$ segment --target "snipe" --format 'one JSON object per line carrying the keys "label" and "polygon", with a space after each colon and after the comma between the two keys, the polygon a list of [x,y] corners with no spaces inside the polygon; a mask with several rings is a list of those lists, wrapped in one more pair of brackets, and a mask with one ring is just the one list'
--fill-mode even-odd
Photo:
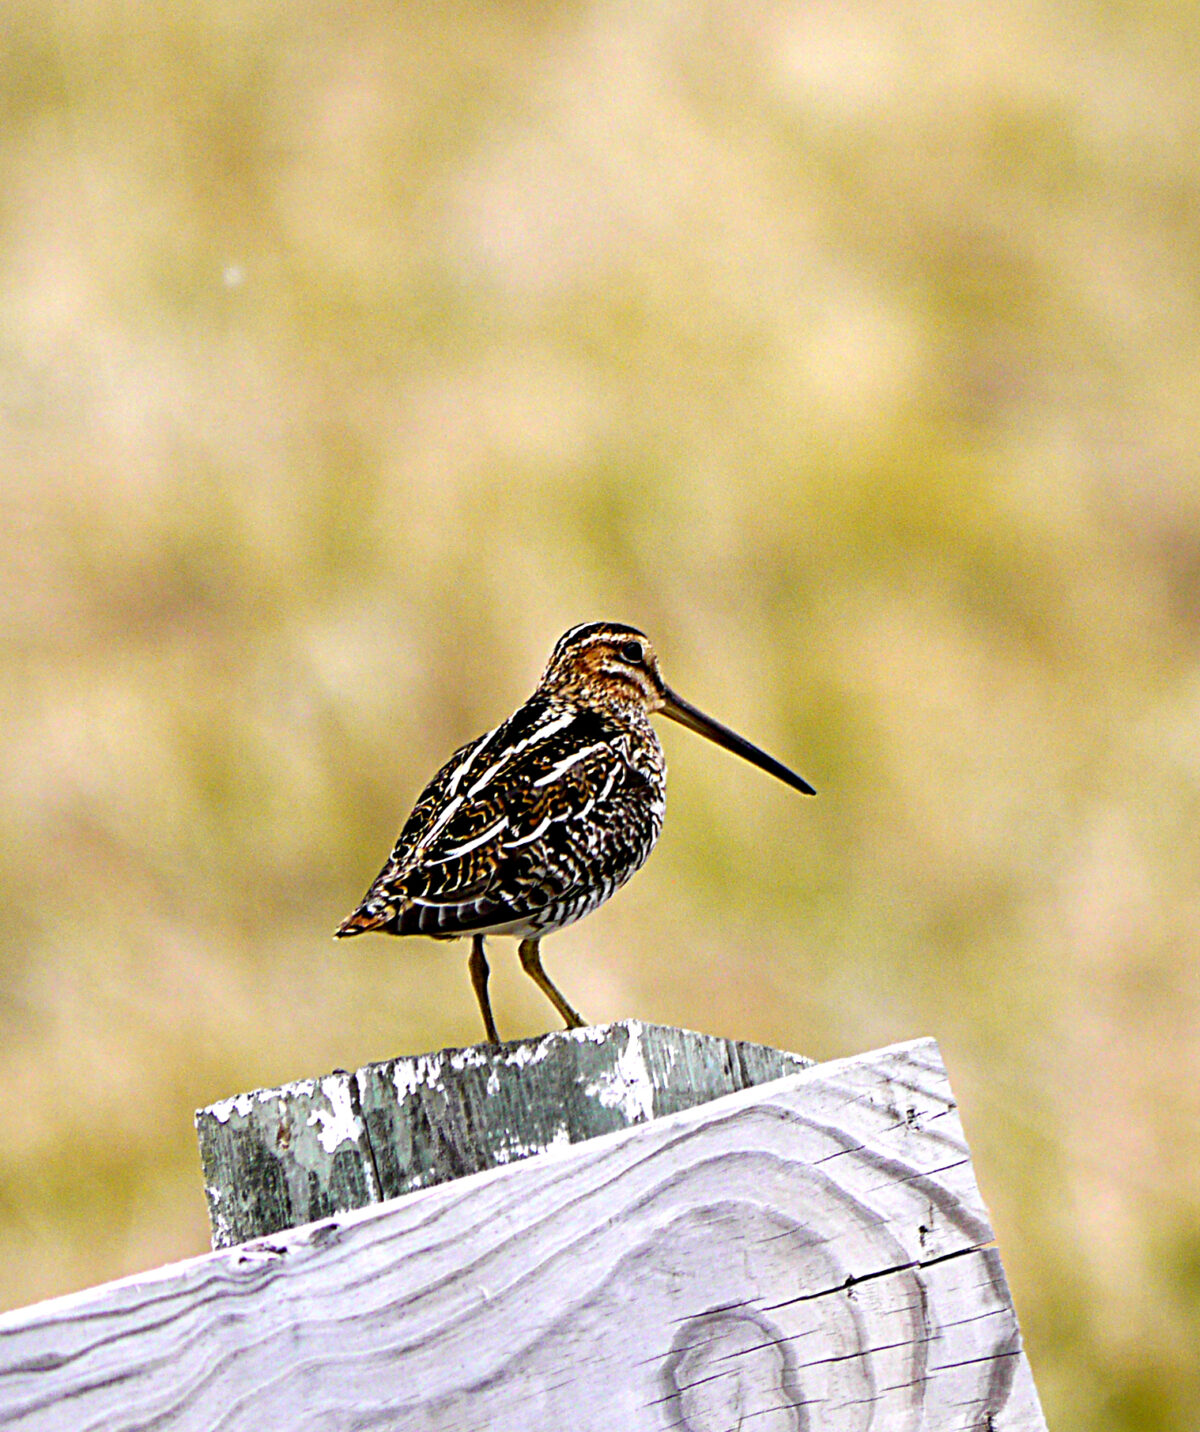
{"label": "snipe", "polygon": [[650,716],[661,712],[809,795],[814,789],[796,773],[673,693],[661,678],[655,653],[644,633],[624,625],[593,622],[573,627],[558,640],[536,691],[510,718],[455,753],[422,793],[384,867],[359,906],[335,931],[339,938],[374,930],[395,935],[424,934],[438,939],[473,936],[469,969],[489,1040],[499,1042],[489,1000],[485,935],[516,935],[523,967],[571,1028],[584,1022],[541,968],[540,938],[589,914],[615,892],[646,861],[660,833],[665,809],[666,765]]}

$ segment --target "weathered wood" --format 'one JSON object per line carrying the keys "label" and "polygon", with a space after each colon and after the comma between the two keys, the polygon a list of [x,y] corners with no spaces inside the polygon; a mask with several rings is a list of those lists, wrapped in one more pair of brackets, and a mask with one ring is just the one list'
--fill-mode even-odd
{"label": "weathered wood", "polygon": [[608,1025],[552,1033],[534,1039],[412,1056],[230,1098],[198,1112],[196,1119],[215,1249],[225,1247],[516,1160],[687,1108],[798,1071],[812,1062],[801,1056],[748,1043],[627,1020]]}
{"label": "weathered wood", "polygon": [[292,1432],[561,1432],[666,1432],[670,1429],[771,1432],[1033,1432],[1044,1427],[1005,1282],[937,1048],[929,1040],[820,1066],[695,1108],[247,1245],[0,1318],[0,1422],[7,1432],[231,1432],[284,1428]]}

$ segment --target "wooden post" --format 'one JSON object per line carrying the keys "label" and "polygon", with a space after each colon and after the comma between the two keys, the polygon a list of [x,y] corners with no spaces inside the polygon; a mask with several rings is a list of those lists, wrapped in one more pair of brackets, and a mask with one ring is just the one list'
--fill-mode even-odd
{"label": "wooden post", "polygon": [[196,1120],[215,1249],[224,1247],[511,1162],[684,1109],[798,1071],[812,1062],[798,1055],[753,1044],[626,1020],[609,1025],[562,1031],[498,1046],[484,1045],[407,1057],[238,1096],[199,1110]]}
{"label": "wooden post", "polygon": [[[576,1144],[563,1134],[535,1157],[510,1147],[507,1163],[0,1319],[0,1423],[7,1432],[128,1432],[150,1426],[170,1432],[318,1432],[476,1432],[680,1432],[1046,1432],[1013,1310],[937,1046],[927,1040],[813,1067],[657,1117],[643,1076],[632,1077],[633,1027],[624,1027],[625,1072],[598,1107],[628,1106],[626,1126]],[[304,1129],[350,1131],[321,1149],[331,1164],[370,1121],[361,1090],[359,1106],[312,1104]],[[456,1072],[487,1067],[448,1055],[421,1086],[446,1093]],[[438,1161],[419,1157],[404,1166],[424,1178]],[[654,1048],[639,1025],[638,1048]]]}

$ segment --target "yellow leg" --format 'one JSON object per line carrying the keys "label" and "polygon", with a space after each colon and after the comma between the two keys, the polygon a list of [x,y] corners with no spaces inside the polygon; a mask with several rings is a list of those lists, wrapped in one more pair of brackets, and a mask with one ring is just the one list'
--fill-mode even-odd
{"label": "yellow leg", "polygon": [[469,960],[469,970],[473,986],[483,1019],[488,1040],[497,1045],[500,1041],[492,1013],[488,992],[489,967],[485,955],[483,935],[474,935],[472,939],[472,950]]}
{"label": "yellow leg", "polygon": [[541,964],[538,939],[532,938],[520,941],[519,955],[523,968],[551,1002],[565,1022],[567,1028],[583,1027],[584,1021],[566,1000],[546,974]]}

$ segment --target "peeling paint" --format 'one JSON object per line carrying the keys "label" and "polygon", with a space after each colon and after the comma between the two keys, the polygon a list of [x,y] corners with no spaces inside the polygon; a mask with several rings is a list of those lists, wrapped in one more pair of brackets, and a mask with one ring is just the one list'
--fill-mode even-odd
{"label": "peeling paint", "polygon": [[617,1108],[630,1123],[646,1121],[653,1117],[655,1088],[646,1064],[642,1046],[643,1027],[639,1021],[629,1020],[627,1024],[628,1038],[626,1046],[618,1053],[613,1070],[601,1073],[595,1081],[586,1086],[586,1095],[595,1097],[604,1108]]}
{"label": "peeling paint", "polygon": [[449,1061],[451,1070],[458,1072],[468,1068],[476,1068],[483,1067],[492,1062],[492,1056],[488,1046],[470,1046],[451,1053]]}
{"label": "peeling paint", "polygon": [[308,1126],[319,1125],[318,1137],[323,1148],[327,1154],[332,1154],[345,1142],[355,1142],[362,1136],[362,1123],[354,1111],[349,1084],[344,1077],[331,1075],[320,1080],[321,1094],[328,1100],[330,1107],[328,1111],[320,1109],[313,1110],[307,1119]]}
{"label": "peeling paint", "polygon": [[411,1059],[397,1060],[393,1068],[392,1077],[398,1098],[402,1100],[423,1087],[441,1085],[445,1062],[441,1053],[431,1054],[424,1054]]}
{"label": "peeling paint", "polygon": [[555,1034],[534,1043],[523,1043],[516,1048],[505,1052],[503,1060],[505,1066],[518,1069],[535,1066],[544,1060],[553,1050],[556,1044],[562,1040],[563,1036]]}
{"label": "peeling paint", "polygon": [[570,1031],[571,1036],[580,1040],[597,1044],[606,1044],[616,1028],[626,1027],[632,1032],[636,1025],[640,1032],[640,1023],[632,1018],[611,1024],[590,1026]]}
{"label": "peeling paint", "polygon": [[210,1116],[220,1123],[225,1124],[235,1115],[242,1120],[249,1118],[255,1106],[276,1103],[278,1111],[282,1116],[290,1100],[311,1098],[319,1085],[316,1079],[304,1079],[272,1089],[260,1089],[219,1100],[199,1111],[199,1116]]}
{"label": "peeling paint", "polygon": [[204,1111],[218,1122],[225,1125],[235,1113],[241,1118],[246,1118],[252,1110],[254,1100],[252,1094],[244,1093],[213,1103]]}

